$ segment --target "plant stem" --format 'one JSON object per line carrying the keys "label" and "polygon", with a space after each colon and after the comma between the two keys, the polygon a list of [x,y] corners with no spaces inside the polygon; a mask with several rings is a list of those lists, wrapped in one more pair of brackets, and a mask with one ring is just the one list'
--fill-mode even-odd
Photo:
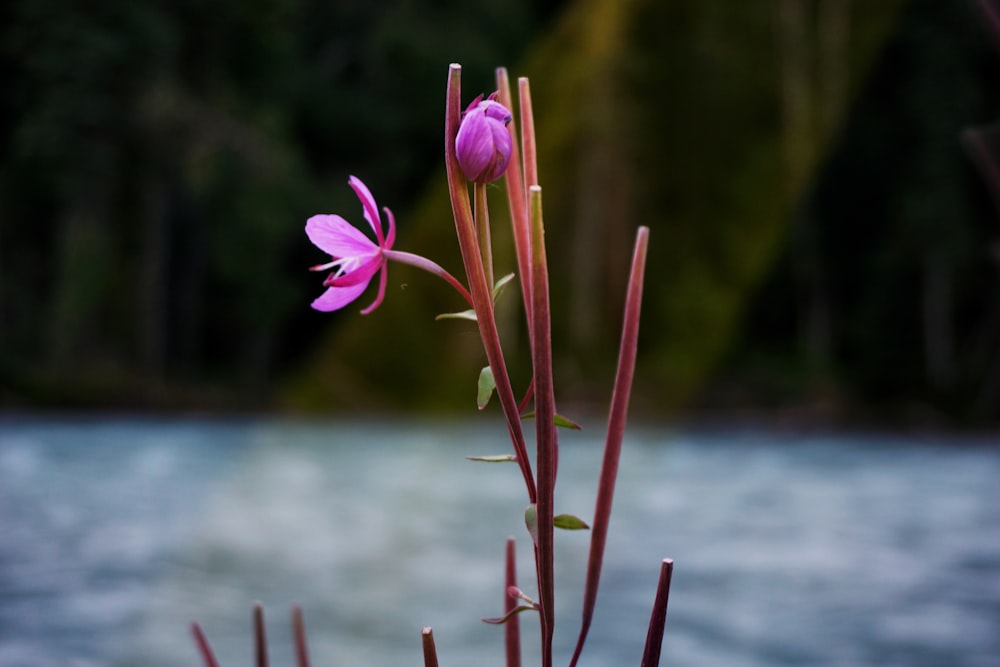
{"label": "plant stem", "polygon": [[[530,340],[532,333],[532,325],[530,309],[532,284],[531,267],[531,232],[527,209],[527,194],[522,173],[522,167],[516,123],[512,120],[508,127],[511,138],[511,158],[505,177],[507,193],[519,278]],[[513,110],[513,102],[507,72],[505,68],[498,68],[496,72],[498,91],[498,101],[508,109]],[[522,100],[522,114],[524,113]]]}
{"label": "plant stem", "polygon": [[637,233],[628,285],[617,369],[611,404],[604,452],[593,521],[591,525],[591,541],[582,609],[581,631],[569,667],[575,667],[585,642],[592,620],[599,585],[621,449],[635,367],[644,273],[649,231],[647,227],[640,227]]}
{"label": "plant stem", "polygon": [[558,446],[555,422],[555,406],[551,348],[551,327],[548,276],[542,215],[541,188],[536,185],[530,187],[530,208],[532,228],[532,280],[533,362],[535,395],[538,499],[537,504],[537,528],[538,578],[542,631],[542,667],[550,667],[552,660],[552,642],[554,626],[554,537],[553,533],[554,497],[558,456]]}
{"label": "plant stem", "polygon": [[252,615],[255,641],[255,654],[257,667],[268,667],[268,656],[263,607],[260,602],[254,603]]}
{"label": "plant stem", "polygon": [[658,667],[659,663],[666,617],[673,566],[673,560],[664,558],[661,565],[661,569],[646,639],[643,656],[640,667]]}
{"label": "plant stem", "polygon": [[493,287],[495,283],[493,265],[491,237],[488,206],[486,184],[477,182],[474,185],[474,217],[487,284]]}
{"label": "plant stem", "polygon": [[[504,613],[508,614],[517,607],[518,601],[509,594],[509,588],[517,586],[517,582],[515,550],[515,539],[511,537],[507,539],[505,557]],[[505,625],[505,650],[507,667],[521,667],[520,628],[518,615],[512,615]]]}
{"label": "plant stem", "polygon": [[302,610],[300,606],[296,605],[292,609],[292,631],[297,667],[310,667],[308,652],[305,625]]}
{"label": "plant stem", "polygon": [[438,661],[432,629],[429,627],[422,628],[422,643],[424,658],[424,663],[425,667],[438,667]]}
{"label": "plant stem", "polygon": [[536,503],[537,493],[515,397],[505,363],[493,311],[492,286],[487,283],[468,195],[467,183],[461,171],[455,150],[455,140],[461,118],[461,65],[451,64],[449,72],[446,103],[445,140],[445,157],[451,203],[459,245],[480,333],[489,364],[494,374],[497,395],[503,411],[518,463],[524,478],[530,503]]}
{"label": "plant stem", "polygon": [[433,274],[443,279],[456,289],[459,293],[467,302],[471,307],[473,304],[472,297],[464,285],[448,272],[433,261],[418,255],[407,252],[383,249],[382,254],[386,259],[416,267]]}
{"label": "plant stem", "polygon": [[195,641],[196,645],[206,667],[219,667],[218,662],[202,629],[198,623],[191,623],[191,631]]}

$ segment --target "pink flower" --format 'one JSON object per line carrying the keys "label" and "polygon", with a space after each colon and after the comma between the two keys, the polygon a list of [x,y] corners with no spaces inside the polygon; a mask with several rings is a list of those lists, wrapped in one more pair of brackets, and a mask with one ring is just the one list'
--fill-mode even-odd
{"label": "pink flower", "polygon": [[323,283],[328,289],[311,304],[314,309],[322,311],[335,311],[355,301],[365,290],[376,273],[381,273],[377,297],[373,303],[363,310],[361,314],[368,314],[380,305],[385,295],[387,281],[386,258],[383,251],[391,251],[395,238],[395,225],[394,216],[388,208],[384,209],[388,219],[388,234],[383,233],[382,223],[376,203],[367,186],[356,177],[350,176],[349,183],[362,203],[364,216],[374,231],[377,244],[339,215],[314,215],[308,219],[305,230],[311,242],[334,258],[331,262],[311,267],[311,271],[334,270]]}
{"label": "pink flower", "polygon": [[476,98],[469,106],[465,112],[456,137],[455,147],[457,159],[462,170],[468,180],[480,183],[488,183],[496,180],[503,176],[509,163],[512,147],[510,134],[507,128],[513,117],[508,109],[495,100],[497,94],[493,93],[487,100],[482,100],[482,96]]}

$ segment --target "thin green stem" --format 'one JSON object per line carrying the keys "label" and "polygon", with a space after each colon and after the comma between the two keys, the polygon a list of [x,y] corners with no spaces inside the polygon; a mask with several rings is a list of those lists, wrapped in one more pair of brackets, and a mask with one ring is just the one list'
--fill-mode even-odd
{"label": "thin green stem", "polygon": [[474,185],[474,215],[480,250],[487,282],[491,287],[495,284],[492,251],[486,184],[477,182]]}

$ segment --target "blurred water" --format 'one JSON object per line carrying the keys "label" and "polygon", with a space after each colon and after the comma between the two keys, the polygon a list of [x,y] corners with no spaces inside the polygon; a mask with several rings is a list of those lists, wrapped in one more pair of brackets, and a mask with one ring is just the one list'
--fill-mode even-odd
{"label": "blurred water", "polygon": [[[305,609],[314,665],[420,665],[419,628],[433,625],[443,665],[502,665],[500,630],[477,620],[500,612],[503,541],[509,534],[519,537],[521,573],[532,572],[521,518],[526,500],[516,466],[465,462],[465,455],[508,453],[498,423],[482,427],[428,423],[335,424],[278,422],[134,421],[0,422],[0,666],[9,667],[62,665],[200,665],[187,630],[191,620],[200,620],[224,665],[251,665],[250,609],[254,599],[265,603],[273,665],[293,665],[288,637],[288,608],[296,601]],[[676,562],[663,656],[663,665],[995,667],[1000,664],[1000,453],[997,443],[857,436],[795,436],[745,432],[636,429],[626,441],[598,608],[582,666],[638,665],[660,560],[669,556]],[[556,511],[591,516],[600,454],[600,425],[563,435]],[[557,648],[564,664],[576,634],[588,535],[560,532],[557,538]],[[526,664],[535,664],[534,619],[524,614]]]}

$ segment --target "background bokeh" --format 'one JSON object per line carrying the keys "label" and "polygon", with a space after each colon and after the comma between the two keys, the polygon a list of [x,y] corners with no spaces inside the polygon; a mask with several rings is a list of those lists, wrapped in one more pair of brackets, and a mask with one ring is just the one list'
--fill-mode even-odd
{"label": "background bokeh", "polygon": [[[360,207],[345,181],[354,173],[397,215],[400,248],[427,255],[457,272],[459,265],[445,191],[441,134],[447,64],[463,63],[465,98],[492,90],[495,65],[532,78],[553,283],[557,386],[561,403],[587,407],[607,400],[631,240],[638,224],[651,226],[651,258],[635,405],[650,417],[682,411],[768,412],[789,419],[964,425],[995,423],[1000,412],[1000,216],[981,164],[996,136],[1000,52],[978,2],[801,0],[748,3],[636,0],[464,2],[257,0],[253,2],[9,0],[0,11],[0,407],[25,408],[451,412],[471,406],[482,356],[472,328],[433,317],[462,306],[444,284],[407,267],[391,266],[388,298],[375,314],[315,314],[307,305],[323,288],[307,267],[324,259],[301,232],[309,214],[333,211],[360,222]],[[515,379],[527,381],[522,336],[512,289],[502,316]],[[499,272],[513,269],[500,213],[495,214]]]}

